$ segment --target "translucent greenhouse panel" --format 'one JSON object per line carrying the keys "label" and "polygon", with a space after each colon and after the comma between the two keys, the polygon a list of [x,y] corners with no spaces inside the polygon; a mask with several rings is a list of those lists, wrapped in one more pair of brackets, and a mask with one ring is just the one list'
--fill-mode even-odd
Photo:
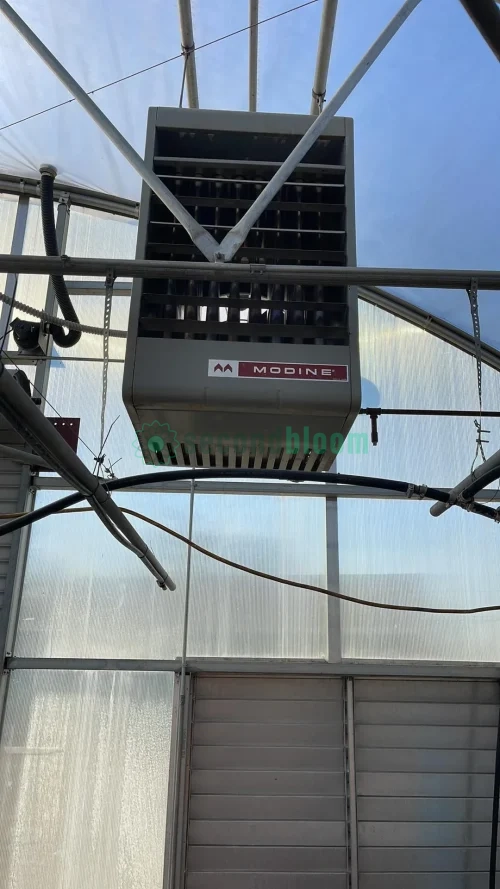
{"label": "translucent greenhouse panel", "polygon": [[[120,545],[106,530],[96,516],[90,513],[52,516],[34,525],[31,534],[15,650],[18,655],[50,657],[101,657],[170,659],[181,655],[185,587],[186,545],[144,522],[131,518],[148,545],[176,582],[177,591],[162,591],[139,559]],[[116,502],[152,517],[187,536],[189,499],[185,494],[115,494]],[[57,499],[61,494],[44,492],[37,495],[37,507]]]}
{"label": "translucent greenhouse panel", "polygon": [[0,889],[161,889],[164,858],[169,752],[172,715],[173,678],[171,674],[145,673],[22,671],[11,676],[0,750],[0,803],[3,825],[0,835]]}
{"label": "translucent greenhouse panel", "polygon": [[[359,300],[360,347],[362,382],[362,406],[405,409],[468,410],[479,412],[476,363],[474,358],[425,331],[384,311]],[[399,479],[429,485],[451,487],[470,473],[476,450],[477,433],[473,418],[404,416],[385,415],[378,419],[379,444],[372,447],[369,416],[359,416],[337,460],[338,472]],[[498,371],[482,366],[483,410],[500,411],[500,379]],[[483,429],[490,431],[483,437],[490,442],[485,445],[486,456],[490,456],[500,445],[500,418],[483,418]]]}
{"label": "translucent greenhouse panel", "polygon": [[[78,455],[89,468],[95,470],[95,460],[100,448],[100,426],[103,364],[95,361],[66,361],[62,359],[51,366],[47,394],[46,414],[51,417],[57,412],[63,416],[80,418],[80,441],[78,445]],[[157,467],[145,465],[135,431],[123,403],[122,394],[123,363],[110,363],[108,371],[107,403],[105,417],[105,435],[109,433],[104,450],[107,463],[116,464],[116,474],[122,477],[126,475],[157,471]]]}
{"label": "translucent greenhouse panel", "polygon": [[[373,601],[442,608],[467,608],[500,604],[500,564],[498,559],[499,527],[491,521],[454,508],[438,519],[429,515],[430,502],[338,499],[341,592]],[[469,616],[407,613],[342,603],[342,656],[349,658],[500,662],[500,611]]]}
{"label": "translucent greenhouse panel", "polygon": [[[44,308],[49,277],[38,275],[29,275],[23,274],[19,276],[15,295],[17,300],[39,310]],[[41,218],[40,203],[37,199],[31,198],[29,204],[23,251],[24,255],[45,255]],[[33,316],[16,309],[12,317],[34,321]],[[19,350],[12,335],[9,335],[7,348],[15,353]]]}
{"label": "translucent greenhouse panel", "polygon": [[[17,196],[5,194],[0,194],[0,253],[7,254],[11,252],[13,234],[18,203]],[[7,276],[5,273],[0,273],[0,290],[4,289]]]}
{"label": "translucent greenhouse panel", "polygon": [[[213,561],[193,551],[188,650],[189,656],[230,657],[322,658],[327,657],[327,598],[323,595],[270,582]],[[253,496],[249,495],[199,495],[195,496],[193,540],[216,553],[253,568],[297,581],[326,587],[326,551],[325,502],[323,498]]]}
{"label": "translucent greenhouse panel", "polygon": [[[71,210],[66,251],[70,256],[133,259],[135,255],[137,232],[137,220],[130,219],[74,206]],[[102,327],[104,320],[104,296],[91,296],[73,295],[72,302],[81,322],[96,327]],[[102,338],[89,334],[83,334],[78,344],[68,352],[62,352],[62,356],[74,357],[101,358],[103,354],[103,343]],[[130,298],[114,295],[110,326],[115,329],[127,330]],[[110,358],[124,358],[126,339],[110,338]],[[72,280],[98,280],[103,282],[103,278],[85,278],[75,275]]]}

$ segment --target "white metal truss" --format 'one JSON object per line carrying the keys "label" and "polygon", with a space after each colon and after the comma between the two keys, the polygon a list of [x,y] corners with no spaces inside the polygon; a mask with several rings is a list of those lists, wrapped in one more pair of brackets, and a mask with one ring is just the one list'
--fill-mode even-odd
{"label": "white metal truss", "polygon": [[[314,122],[241,219],[225,237],[220,244],[202,227],[145,163],[135,150],[72,76],[16,12],[6,0],[0,0],[0,10],[69,91],[186,230],[197,247],[209,261],[229,262],[245,240],[251,228],[294,170],[327,127],[329,123],[368,70],[416,7],[421,0],[406,0],[400,10],[392,19]],[[188,39],[192,40],[192,26],[189,0],[180,0],[181,21]],[[198,99],[194,92],[196,82],[193,66],[191,70],[192,100]],[[193,56],[191,48],[186,57],[186,78],[188,75],[188,65]],[[256,43],[257,27],[249,29],[254,35],[254,55],[256,56]],[[257,9],[254,3],[253,12]]]}

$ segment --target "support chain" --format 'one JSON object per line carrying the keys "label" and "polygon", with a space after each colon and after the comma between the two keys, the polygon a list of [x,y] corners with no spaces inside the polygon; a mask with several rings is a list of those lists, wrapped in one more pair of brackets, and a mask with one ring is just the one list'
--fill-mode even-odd
{"label": "support chain", "polygon": [[103,343],[103,363],[102,386],[101,421],[99,459],[102,465],[104,458],[103,451],[105,439],[105,418],[107,398],[109,359],[109,340],[113,290],[115,278],[113,273],[109,272],[105,281],[105,292],[104,315],[103,332],[104,330]]}
{"label": "support chain", "polygon": [[482,357],[479,313],[478,302],[478,280],[473,278],[467,291],[469,299],[473,330],[477,376],[477,383],[479,406],[479,420],[474,420],[477,432],[476,447],[476,451],[471,470],[472,474],[479,453],[484,463],[486,459],[484,451],[483,444],[488,443],[488,440],[482,438],[484,431],[487,435],[490,430],[483,430],[482,425]]}

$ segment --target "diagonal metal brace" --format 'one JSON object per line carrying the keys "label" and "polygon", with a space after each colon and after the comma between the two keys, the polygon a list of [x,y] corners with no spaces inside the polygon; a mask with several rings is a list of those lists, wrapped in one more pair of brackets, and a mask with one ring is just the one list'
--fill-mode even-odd
{"label": "diagonal metal brace", "polygon": [[141,157],[79,84],[9,4],[6,0],[0,0],[0,10],[32,48],[65,86],[84,109],[152,190],[186,230],[195,244],[209,261],[214,261],[219,248],[218,244],[205,228],[200,225],[154,172],[150,170]]}
{"label": "diagonal metal brace", "polygon": [[218,248],[217,260],[229,262],[243,243],[252,227],[319,137],[325,130],[337,112],[374,62],[416,7],[421,0],[407,0],[393,18],[321,113],[315,120],[285,161],[241,219],[225,237]]}
{"label": "diagonal metal brace", "polygon": [[128,549],[138,556],[153,575],[161,588],[175,590],[175,583],[150,551],[140,536],[112,499],[110,493],[88,469],[58,432],[6,370],[4,364],[0,361],[0,411],[25,440],[41,457],[81,494],[86,498],[107,529]]}

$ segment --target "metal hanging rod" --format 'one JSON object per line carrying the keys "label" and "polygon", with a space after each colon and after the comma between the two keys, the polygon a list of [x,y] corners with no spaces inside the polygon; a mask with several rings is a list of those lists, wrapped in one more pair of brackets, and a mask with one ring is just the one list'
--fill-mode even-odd
{"label": "metal hanging rod", "polygon": [[182,52],[185,58],[186,70],[186,83],[189,108],[199,108],[198,88],[196,68],[194,35],[190,0],[178,0],[181,36],[181,44]]}
{"label": "metal hanging rod", "polygon": [[314,79],[312,91],[312,99],[310,113],[314,115],[321,113],[325,101],[326,87],[331,54],[334,30],[337,10],[338,0],[324,0],[318,46]]}

